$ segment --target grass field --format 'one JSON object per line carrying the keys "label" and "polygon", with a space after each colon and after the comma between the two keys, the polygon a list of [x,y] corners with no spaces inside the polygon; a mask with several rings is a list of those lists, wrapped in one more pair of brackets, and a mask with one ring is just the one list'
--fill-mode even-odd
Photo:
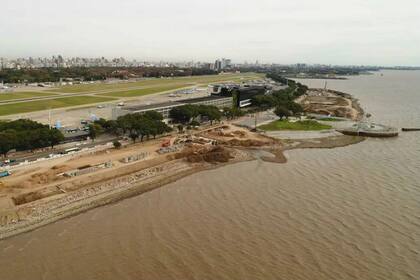
{"label": "grass field", "polygon": [[[232,81],[233,82],[248,81],[254,79],[262,78],[264,74],[250,73],[243,74],[210,75],[204,76],[185,77],[154,79],[145,80],[137,82],[131,82],[111,84],[93,84],[66,86],[41,92],[21,92],[0,94],[0,101],[14,100],[18,101],[23,98],[57,96],[57,98],[22,102],[11,103],[0,105],[0,116],[24,113],[59,108],[91,104],[115,100],[115,98],[134,97],[174,90],[187,87],[200,86],[205,86],[211,83]],[[58,93],[82,93],[82,96],[59,97]],[[84,92],[94,92],[97,91],[96,96],[84,95]]]}
{"label": "grass field", "polygon": [[161,86],[146,88],[134,90],[120,91],[112,92],[108,93],[98,94],[96,95],[115,97],[131,97],[142,96],[157,93],[184,88],[192,85],[187,83],[185,84],[169,85],[165,86]]}
{"label": "grass field", "polygon": [[159,85],[163,86],[173,84],[178,84],[182,83],[186,84],[190,83],[205,84],[216,82],[229,81],[241,81],[241,79],[247,80],[259,78],[263,77],[263,74],[251,73],[247,73],[243,74],[237,74],[215,75],[198,76],[190,77],[162,78],[152,78],[152,79],[135,82],[131,82],[110,84],[97,83],[93,84],[89,84],[66,86],[61,87],[57,89],[48,90],[51,92],[74,93],[86,92],[90,92],[106,90],[112,91],[115,90],[122,90],[131,88],[136,87],[158,86]]}
{"label": "grass field", "polygon": [[309,131],[331,129],[331,126],[329,125],[322,124],[312,120],[308,120],[302,121],[291,122],[287,120],[279,120],[275,121],[265,125],[259,126],[260,129],[267,131],[289,130],[302,131]]}
{"label": "grass field", "polygon": [[83,96],[77,96],[75,97],[69,97],[53,99],[45,100],[16,103],[4,105],[0,105],[0,116],[30,112],[50,109],[68,107],[103,102],[115,100],[116,99],[103,97]]}
{"label": "grass field", "polygon": [[0,93],[0,101],[4,101],[22,99],[27,98],[40,97],[53,96],[57,94],[46,92],[14,92],[12,93]]}

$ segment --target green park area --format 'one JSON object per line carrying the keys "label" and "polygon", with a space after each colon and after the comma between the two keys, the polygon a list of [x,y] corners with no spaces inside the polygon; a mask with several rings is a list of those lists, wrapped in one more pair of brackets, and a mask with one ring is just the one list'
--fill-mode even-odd
{"label": "green park area", "polygon": [[34,101],[15,103],[3,105],[0,105],[0,116],[38,111],[59,108],[67,107],[76,106],[87,104],[97,103],[115,100],[116,99],[104,97],[84,96],[76,96],[74,97],[69,97],[53,99]]}
{"label": "green park area", "polygon": [[53,96],[57,94],[46,92],[31,92],[27,91],[29,92],[18,92],[4,93],[0,93],[0,102],[3,101],[15,100],[29,98],[30,98]]}
{"label": "green park area", "polygon": [[259,126],[260,129],[267,131],[289,130],[300,131],[314,131],[330,129],[332,128],[330,125],[322,124],[316,121],[310,120],[308,120],[292,122],[288,120],[279,120],[275,121],[265,125]]}

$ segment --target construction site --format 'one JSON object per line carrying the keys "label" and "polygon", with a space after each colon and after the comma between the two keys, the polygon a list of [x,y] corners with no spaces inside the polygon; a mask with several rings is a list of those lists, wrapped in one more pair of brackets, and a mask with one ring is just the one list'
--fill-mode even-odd
{"label": "construction site", "polygon": [[243,128],[228,124],[213,125],[185,133],[178,133],[168,134],[159,139],[138,143],[123,142],[122,147],[117,149],[111,143],[105,144],[95,149],[85,149],[58,157],[44,160],[25,165],[20,165],[11,170],[14,175],[2,179],[0,190],[0,204],[1,208],[0,217],[0,238],[37,227],[41,225],[78,212],[110,202],[147,191],[192,173],[230,163],[254,159],[253,149],[266,149],[270,151],[282,149],[280,141],[247,130]]}

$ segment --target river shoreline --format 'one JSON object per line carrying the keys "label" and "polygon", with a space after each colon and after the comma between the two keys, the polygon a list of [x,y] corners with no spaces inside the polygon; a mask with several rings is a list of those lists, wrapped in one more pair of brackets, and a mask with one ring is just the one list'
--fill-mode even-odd
{"label": "river shoreline", "polygon": [[[279,139],[251,132],[243,128],[232,125],[202,130],[196,134],[201,138],[214,140],[218,142],[220,147],[229,151],[231,159],[227,161],[209,161],[188,162],[183,154],[177,158],[182,152],[175,153],[175,157],[170,155],[131,165],[127,168],[113,170],[114,176],[99,175],[87,177],[87,184],[77,185],[77,181],[73,181],[73,186],[69,183],[69,193],[61,194],[27,203],[18,207],[16,221],[0,227],[0,240],[33,230],[68,217],[82,213],[94,208],[102,206],[145,193],[199,172],[218,168],[228,165],[257,159],[278,164],[287,163],[287,158],[283,152],[296,149],[331,148],[343,147],[359,143],[366,138],[361,137],[340,135],[320,138],[298,139]],[[352,104],[358,112],[362,116],[363,112],[357,100],[345,93],[330,92],[352,100]],[[61,191],[65,183],[56,185]],[[259,151],[263,151],[272,155],[260,154]],[[134,168],[137,164],[141,168]]]}
{"label": "river shoreline", "polygon": [[[108,186],[110,190],[106,190],[106,184],[113,184],[107,180],[90,188],[95,189],[98,191],[92,195],[81,196],[77,199],[66,199],[58,203],[54,200],[42,204],[42,209],[32,217],[27,217],[23,220],[9,226],[0,228],[0,240],[9,238],[24,233],[32,231],[36,229],[63,219],[77,215],[98,207],[110,204],[148,192],[164,186],[191,175],[199,172],[221,168],[228,165],[255,160],[259,157],[262,161],[280,164],[286,163],[287,159],[283,152],[296,149],[327,148],[332,148],[343,147],[361,142],[365,138],[359,137],[342,136],[331,139],[324,138],[318,139],[300,140],[286,141],[284,147],[280,148],[265,147],[255,148],[233,147],[232,150],[235,154],[233,159],[225,163],[203,163],[193,164],[180,160],[169,161],[151,168],[157,170],[161,170],[159,174],[154,174],[151,178],[134,180],[136,174],[125,175],[114,180],[121,182],[125,180],[129,184],[118,188]],[[260,150],[267,152],[274,156],[256,156],[255,152]],[[82,194],[85,190],[75,192],[76,197],[78,192]]]}
{"label": "river shoreline", "polygon": [[[133,174],[115,179],[122,182],[125,178],[130,185],[127,187],[112,189],[106,192],[99,192],[95,195],[84,197],[75,201],[68,200],[62,201],[61,205],[52,205],[44,204],[43,207],[48,213],[39,214],[31,218],[0,229],[0,240],[9,238],[13,236],[32,231],[36,229],[63,219],[74,216],[98,207],[110,204],[148,192],[176,181],[180,179],[199,172],[219,168],[227,165],[255,159],[249,153],[241,152],[236,155],[234,159],[227,163],[210,164],[206,163],[200,164],[189,164],[179,160],[170,161],[164,164],[153,167],[155,169],[163,168],[159,171],[165,174],[157,174],[145,180],[141,178],[137,181],[131,179],[137,174]],[[175,170],[169,171],[164,167],[173,166]],[[109,182],[102,182],[102,188]]]}
{"label": "river shoreline", "polygon": [[[163,187],[102,207],[56,222],[28,233],[0,241],[2,279],[118,279],[125,278],[150,279],[246,279],[249,275],[258,280],[283,278],[307,280],[314,279],[398,279],[405,280],[420,279],[419,263],[420,259],[418,214],[420,210],[419,175],[416,167],[420,165],[419,134],[415,132],[391,139],[366,138],[363,143],[335,149],[319,149],[320,145],[356,140],[348,137],[319,141],[314,139],[331,133],[311,133],[311,138],[280,140],[288,164],[268,163],[261,158],[274,156],[262,149],[271,147],[242,148],[257,159],[232,165],[228,164],[212,170],[194,173]],[[420,85],[420,72],[384,71],[385,78],[379,75],[355,77],[346,82],[329,82],[329,87],[345,92],[353,92],[377,122],[399,127],[417,127],[420,120],[416,104],[420,104],[420,95],[415,91]],[[315,119],[338,128],[354,122],[348,121],[335,121],[333,117],[322,120],[313,115]],[[117,158],[112,148],[107,156],[117,160],[130,154],[129,147],[123,147]],[[323,81],[308,81],[308,86],[323,87]],[[261,113],[258,121],[274,121],[268,116]],[[134,145],[133,154],[149,143]],[[122,164],[121,172],[127,171],[129,164]],[[251,125],[254,119],[248,116]]]}

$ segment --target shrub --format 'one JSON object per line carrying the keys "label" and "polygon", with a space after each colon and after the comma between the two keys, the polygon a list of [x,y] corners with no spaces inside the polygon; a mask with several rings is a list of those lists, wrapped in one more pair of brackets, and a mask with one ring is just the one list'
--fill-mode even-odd
{"label": "shrub", "polygon": [[114,148],[119,149],[121,148],[122,144],[118,141],[117,140],[113,142],[113,144]]}

